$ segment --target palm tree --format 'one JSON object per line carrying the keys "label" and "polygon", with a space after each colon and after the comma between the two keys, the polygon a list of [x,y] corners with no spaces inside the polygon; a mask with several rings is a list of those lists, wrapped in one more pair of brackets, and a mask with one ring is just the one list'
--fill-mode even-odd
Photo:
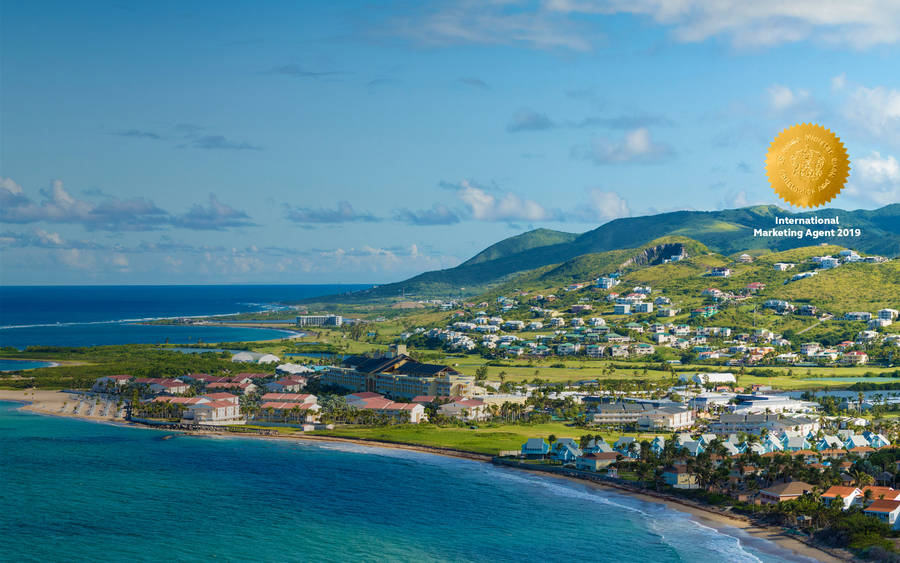
{"label": "palm tree", "polygon": [[850,470],[850,475],[852,476],[858,487],[862,487],[873,484],[874,479],[872,476],[858,468],[854,468]]}

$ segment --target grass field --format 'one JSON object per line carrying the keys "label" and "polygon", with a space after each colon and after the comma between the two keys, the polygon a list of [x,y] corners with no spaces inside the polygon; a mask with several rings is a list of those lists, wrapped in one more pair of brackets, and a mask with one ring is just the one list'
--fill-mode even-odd
{"label": "grass field", "polygon": [[[503,371],[507,381],[530,381],[536,377],[554,382],[563,382],[596,379],[629,379],[671,380],[671,372],[652,369],[657,364],[629,363],[620,361],[565,359],[555,358],[530,365],[527,360],[504,360],[504,366],[488,366],[488,379],[497,380]],[[739,385],[747,386],[753,384],[771,385],[783,389],[811,389],[825,386],[839,388],[851,385],[849,381],[835,381],[832,385],[825,378],[865,378],[866,374],[871,373],[877,376],[884,372],[894,372],[899,368],[880,368],[868,366],[804,367],[764,367],[776,371],[780,375],[771,377],[763,377],[748,375],[739,375],[739,369],[723,366],[714,368],[719,371],[736,373]],[[473,354],[462,357],[447,357],[445,362],[465,374],[474,375],[476,369],[487,362],[482,358]],[[687,365],[676,366],[678,372],[706,371],[711,366]],[[611,375],[605,371],[610,364],[629,367],[617,370]],[[804,381],[813,378],[823,378],[817,382]],[[565,367],[549,367],[561,364]]]}
{"label": "grass field", "polygon": [[[542,424],[526,425],[498,424],[481,424],[477,429],[453,427],[442,428],[427,424],[419,425],[405,425],[386,427],[358,427],[352,426],[340,427],[330,431],[316,431],[309,434],[350,438],[361,438],[457,449],[495,455],[502,450],[519,450],[524,442],[529,438],[541,437],[545,439],[552,434],[558,438],[565,437],[578,439],[582,435],[590,433],[596,435],[599,431],[576,428],[560,422],[551,422]],[[603,431],[602,435],[611,445],[623,434]],[[653,434],[632,434],[627,435],[653,438]]]}

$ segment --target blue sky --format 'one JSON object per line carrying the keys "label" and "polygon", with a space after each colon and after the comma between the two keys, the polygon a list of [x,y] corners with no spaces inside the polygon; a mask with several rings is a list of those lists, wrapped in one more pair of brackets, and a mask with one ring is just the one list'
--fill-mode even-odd
{"label": "blue sky", "polygon": [[874,1],[847,9],[844,1],[752,2],[549,0],[542,2],[489,2],[254,3],[248,2],[3,2],[0,18],[0,280],[5,284],[66,283],[306,283],[395,281],[423,271],[454,266],[495,241],[539,226],[581,233],[617,217],[680,209],[720,209],[780,201],[767,184],[763,163],[769,141],[785,127],[810,120],[831,128],[846,142],[853,168],[847,189],[831,203],[844,209],[873,208],[900,201],[900,4]]}

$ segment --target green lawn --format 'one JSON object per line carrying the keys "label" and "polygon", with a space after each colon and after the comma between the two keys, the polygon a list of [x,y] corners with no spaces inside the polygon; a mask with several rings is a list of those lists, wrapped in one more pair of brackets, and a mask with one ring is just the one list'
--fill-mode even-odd
{"label": "green lawn", "polygon": [[[488,366],[488,379],[497,380],[501,372],[505,372],[507,380],[515,382],[530,381],[536,377],[553,382],[562,382],[595,379],[619,379],[624,380],[645,379],[662,381],[671,379],[670,372],[650,369],[644,375],[644,368],[648,364],[619,361],[553,358],[529,365],[527,360],[502,360],[510,366]],[[883,372],[894,372],[898,368],[881,368],[870,366],[803,367],[767,366],[759,368],[779,372],[778,376],[766,377],[739,374],[739,368],[718,365],[715,370],[735,373],[738,377],[738,384],[745,387],[754,384],[769,385],[783,389],[845,388],[852,384],[845,381],[837,381],[830,385],[827,381],[813,382],[803,380],[814,378],[847,377],[864,377],[868,372],[877,376]],[[446,357],[445,362],[465,374],[474,375],[477,368],[485,364],[486,360],[473,354],[462,357]],[[706,371],[711,367],[692,364],[675,366],[678,372]],[[615,370],[613,376],[603,371],[609,364],[629,367]],[[566,367],[549,367],[561,364]]]}
{"label": "green lawn", "polygon": [[[578,439],[582,435],[590,433],[596,435],[599,431],[580,429],[557,421],[543,424],[527,425],[497,424],[481,424],[478,429],[451,427],[436,427],[430,424],[381,427],[368,427],[346,426],[329,431],[316,431],[309,434],[318,435],[373,439],[437,447],[443,447],[494,455],[503,450],[519,450],[524,442],[529,438],[539,437],[546,438],[552,434],[559,438],[566,437]],[[602,436],[612,445],[623,433],[602,431]],[[652,439],[653,435],[643,435]]]}

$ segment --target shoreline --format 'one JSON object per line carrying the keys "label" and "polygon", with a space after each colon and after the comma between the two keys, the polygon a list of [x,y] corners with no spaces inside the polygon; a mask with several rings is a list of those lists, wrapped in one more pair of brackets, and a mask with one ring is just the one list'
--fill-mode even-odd
{"label": "shoreline", "polygon": [[[64,360],[56,359],[34,358],[13,358],[0,356],[0,360],[23,362],[46,362],[53,365],[46,367],[73,366],[77,366],[90,365],[90,362],[79,360]],[[33,369],[41,369],[39,368],[26,368],[22,370],[8,370],[11,371],[25,371]]]}
{"label": "shoreline", "polygon": [[[598,482],[521,467],[497,466],[507,469],[521,471],[547,478],[553,478],[583,485],[591,489],[609,491],[659,505],[686,514],[699,524],[713,528],[718,532],[734,537],[743,543],[748,538],[764,541],[796,556],[818,561],[831,562],[850,561],[854,558],[849,552],[819,546],[798,537],[787,535],[782,528],[757,524],[745,516],[721,511],[713,507],[652,490],[640,490],[612,483]],[[420,453],[463,459],[491,464],[492,456],[475,452],[398,442],[319,435],[271,435],[263,436],[250,433],[239,433],[213,429],[200,431],[169,431],[188,436],[218,436],[329,443],[344,443],[377,448],[413,451]],[[67,402],[67,396],[59,391],[41,390],[0,390],[0,400],[23,404],[19,409],[37,414],[84,420],[90,422],[110,423],[123,426],[160,430],[164,429],[116,418],[63,413],[52,408]]]}

